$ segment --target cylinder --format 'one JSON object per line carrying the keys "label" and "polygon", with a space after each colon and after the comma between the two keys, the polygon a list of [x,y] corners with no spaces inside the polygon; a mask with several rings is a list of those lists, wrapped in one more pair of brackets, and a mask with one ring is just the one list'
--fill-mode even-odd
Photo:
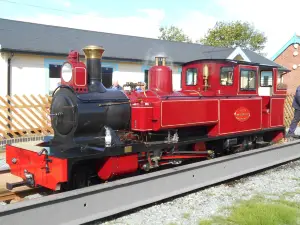
{"label": "cylinder", "polygon": [[98,82],[102,82],[102,78],[101,61],[104,50],[105,52],[104,48],[97,46],[92,45],[85,47],[83,50],[85,55],[86,61],[87,72],[88,78],[88,84],[93,84]]}

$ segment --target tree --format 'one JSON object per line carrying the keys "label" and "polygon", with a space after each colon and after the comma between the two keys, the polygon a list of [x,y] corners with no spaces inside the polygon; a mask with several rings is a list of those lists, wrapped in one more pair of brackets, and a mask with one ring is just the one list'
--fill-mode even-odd
{"label": "tree", "polygon": [[201,44],[219,47],[234,47],[232,48],[239,47],[249,49],[258,53],[261,53],[265,46],[267,39],[263,32],[259,32],[259,31],[255,29],[253,25],[246,22],[237,21],[235,22],[217,22],[213,28],[208,30],[207,34],[197,42]]}
{"label": "tree", "polygon": [[170,26],[170,27],[159,27],[160,35],[158,38],[162,40],[176,41],[181,42],[186,42],[191,43],[192,41],[188,36],[184,34],[183,30],[178,28],[174,26]]}

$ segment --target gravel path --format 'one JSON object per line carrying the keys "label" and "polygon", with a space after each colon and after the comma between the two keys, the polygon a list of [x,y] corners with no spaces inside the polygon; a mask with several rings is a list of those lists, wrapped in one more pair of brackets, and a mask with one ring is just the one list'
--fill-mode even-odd
{"label": "gravel path", "polygon": [[[231,206],[237,200],[247,200],[260,193],[266,197],[277,199],[280,194],[287,192],[294,192],[300,189],[300,160],[298,160],[281,166],[249,177],[243,178],[237,181],[228,183],[205,189],[200,191],[174,200],[166,203],[162,203],[122,217],[104,223],[96,222],[92,224],[101,224],[105,225],[120,224],[124,225],[128,224],[133,225],[167,225],[172,223],[188,225],[197,225],[200,219],[207,219],[211,216],[218,215],[227,215],[229,212],[221,208]],[[300,201],[300,194],[290,197],[289,200]]]}

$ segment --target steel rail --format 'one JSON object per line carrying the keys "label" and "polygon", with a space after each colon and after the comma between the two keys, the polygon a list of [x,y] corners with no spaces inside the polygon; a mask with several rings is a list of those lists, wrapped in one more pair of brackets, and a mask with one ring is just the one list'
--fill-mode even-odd
{"label": "steel rail", "polygon": [[152,203],[207,186],[273,166],[300,158],[300,140],[290,142],[241,153],[177,167],[119,180],[112,182],[93,186],[85,188],[16,203],[0,207],[0,224],[10,225],[20,224],[27,225],[80,224],[97,220],[122,212]]}

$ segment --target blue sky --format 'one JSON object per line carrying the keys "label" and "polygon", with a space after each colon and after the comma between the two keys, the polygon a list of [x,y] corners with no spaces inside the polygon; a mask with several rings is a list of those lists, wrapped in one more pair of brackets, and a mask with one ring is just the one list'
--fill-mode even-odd
{"label": "blue sky", "polygon": [[46,14],[60,15],[69,14],[69,15],[84,14],[90,12],[98,13],[105,17],[111,18],[138,15],[140,14],[139,9],[163,9],[165,12],[165,17],[163,21],[164,25],[175,23],[182,18],[192,9],[197,10],[212,15],[220,15],[222,12],[222,8],[216,9],[216,5],[212,4],[208,1],[204,0],[189,0],[183,1],[187,4],[182,5],[180,0],[177,2],[173,0],[153,0],[149,1],[137,0],[121,0],[117,1],[89,0],[81,1],[83,0],[45,0],[41,1],[37,0],[0,0],[1,16],[3,18],[12,18],[43,13]]}
{"label": "blue sky", "polygon": [[[186,34],[196,40],[203,36],[209,28],[212,28],[217,21],[223,20],[227,21],[238,20],[252,22],[256,27],[267,35],[268,41],[265,50],[270,57],[281,48],[283,44],[289,40],[294,33],[300,31],[300,26],[298,26],[298,15],[297,11],[291,13],[291,9],[296,9],[300,7],[300,0],[291,0],[279,1],[275,3],[269,0],[254,0],[250,1],[242,0],[187,0],[183,1],[167,0],[153,0],[149,1],[137,0],[117,0],[119,1],[98,0],[0,0],[0,17],[5,18],[25,21],[91,30],[155,38],[159,35],[158,28],[163,25],[175,25],[183,29]],[[42,7],[34,7],[28,5],[40,6]]]}
{"label": "blue sky", "polygon": [[[168,19],[172,20],[184,16],[184,11],[188,11],[191,9],[196,9],[205,12],[218,14],[222,10],[221,8],[217,11],[210,11],[215,5],[205,0],[186,0],[183,6],[180,1],[168,0],[163,1],[159,0],[144,1],[140,0],[121,0],[117,1],[89,0],[81,1],[83,0],[45,0],[41,1],[37,0],[0,0],[1,14],[5,16],[28,15],[32,13],[38,13],[43,12],[45,13],[60,14],[64,13],[55,10],[51,10],[50,8],[68,11],[78,13],[85,13],[91,11],[98,12],[107,17],[124,16],[135,14],[140,9],[164,9]],[[40,6],[44,8],[33,7],[35,6]]]}

